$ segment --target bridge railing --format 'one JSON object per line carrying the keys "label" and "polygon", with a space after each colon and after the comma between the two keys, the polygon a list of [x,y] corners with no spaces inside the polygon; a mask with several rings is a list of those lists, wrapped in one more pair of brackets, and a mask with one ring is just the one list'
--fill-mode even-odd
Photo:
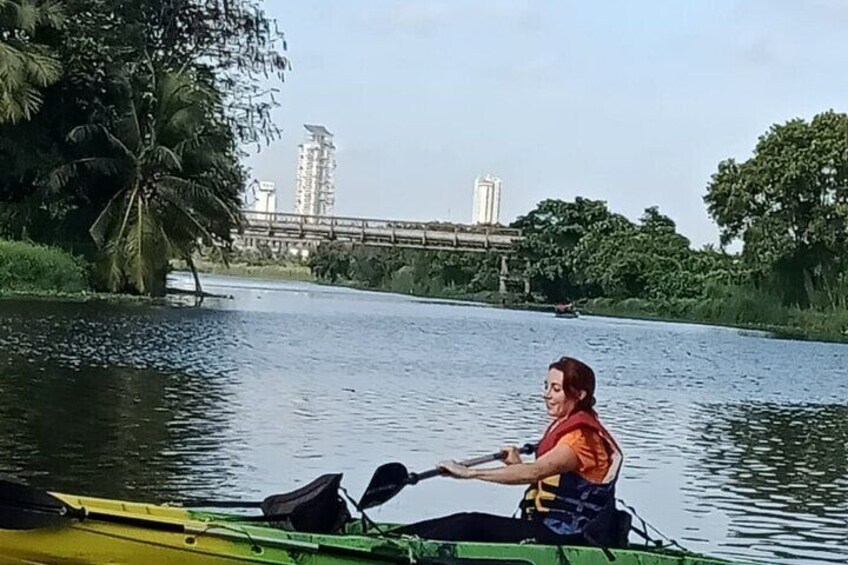
{"label": "bridge railing", "polygon": [[304,229],[326,227],[334,231],[337,228],[349,228],[359,230],[420,230],[433,234],[440,232],[455,234],[468,234],[521,238],[521,230],[517,229],[490,225],[471,225],[446,222],[424,222],[331,216],[304,215],[289,213],[272,213],[253,211],[243,211],[247,225],[251,227],[261,227],[306,230]]}

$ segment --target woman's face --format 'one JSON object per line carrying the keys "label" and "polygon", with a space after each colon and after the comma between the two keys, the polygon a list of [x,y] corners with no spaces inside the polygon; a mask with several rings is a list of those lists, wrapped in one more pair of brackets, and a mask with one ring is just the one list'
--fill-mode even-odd
{"label": "woman's face", "polygon": [[570,415],[579,401],[585,397],[585,391],[580,391],[580,396],[576,397],[568,396],[563,386],[563,373],[556,369],[551,369],[548,374],[545,384],[545,388],[544,399],[548,415],[552,418],[557,419]]}

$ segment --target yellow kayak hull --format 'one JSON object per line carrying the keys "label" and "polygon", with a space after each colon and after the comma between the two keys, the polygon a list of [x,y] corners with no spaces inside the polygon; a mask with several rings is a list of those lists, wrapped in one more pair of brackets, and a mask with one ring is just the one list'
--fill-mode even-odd
{"label": "yellow kayak hull", "polygon": [[[74,508],[85,508],[90,517],[82,520],[67,518],[60,525],[28,530],[0,530],[0,565],[224,565],[271,564],[312,565],[415,563],[434,565],[491,565],[496,562],[505,565],[608,565],[608,558],[600,548],[525,544],[451,543],[356,533],[355,528],[345,535],[322,535],[285,531],[232,515],[195,512],[181,508],[51,493]],[[730,565],[727,561],[692,554],[663,550],[615,549],[616,565]]]}

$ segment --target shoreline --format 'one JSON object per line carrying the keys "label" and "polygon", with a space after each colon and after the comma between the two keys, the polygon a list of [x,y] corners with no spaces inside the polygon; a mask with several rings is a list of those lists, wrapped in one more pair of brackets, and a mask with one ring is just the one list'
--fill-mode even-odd
{"label": "shoreline", "polygon": [[[667,316],[657,314],[628,312],[614,307],[596,308],[586,304],[582,305],[578,301],[577,308],[580,315],[603,317],[626,320],[634,320],[706,326],[767,334],[771,339],[780,339],[828,343],[848,344],[848,332],[842,335],[805,330],[796,326],[747,323],[732,323]],[[555,304],[531,303],[500,303],[494,300],[466,295],[427,295],[394,291],[388,289],[374,288],[346,281],[329,282],[317,280],[307,281],[326,286],[336,286],[358,290],[415,297],[425,299],[449,300],[467,303],[471,305],[485,306],[510,310],[545,313],[553,316]]]}
{"label": "shoreline", "polygon": [[[763,332],[773,339],[785,339],[799,341],[813,341],[827,343],[848,343],[848,333],[838,334],[808,330],[798,326],[749,323],[733,323],[664,315],[645,312],[637,313],[614,306],[601,306],[593,305],[588,301],[577,301],[577,310],[581,315],[596,316],[627,320],[636,320],[701,325],[745,331]],[[197,270],[203,272],[264,280],[294,280],[312,283],[323,286],[334,286],[358,290],[414,297],[422,299],[448,300],[475,305],[521,311],[548,313],[553,317],[554,304],[520,302],[502,303],[495,292],[482,293],[478,295],[456,294],[421,294],[396,291],[389,289],[371,287],[347,280],[331,282],[318,279],[312,276],[299,278],[291,277],[258,276],[246,273],[243,269],[227,269],[219,265],[219,270]],[[279,268],[284,271],[293,269],[287,266],[268,265],[259,267]],[[308,270],[305,266],[301,271]]]}
{"label": "shoreline", "polygon": [[117,304],[153,304],[166,301],[166,297],[152,297],[137,295],[89,291],[73,292],[2,290],[0,294],[0,301],[42,301],[47,302],[52,301],[64,303],[78,303],[107,302]]}
{"label": "shoreline", "polygon": [[[308,267],[293,265],[258,265],[236,264],[229,267],[205,261],[197,265],[199,273],[221,275],[247,279],[307,282],[323,286],[333,286],[364,291],[406,296],[422,299],[447,300],[462,304],[456,305],[483,306],[519,311],[546,313],[553,316],[554,304],[519,302],[502,302],[496,293],[490,292],[474,295],[445,293],[441,294],[423,294],[395,291],[388,289],[370,287],[350,281],[331,282],[318,279],[311,275]],[[577,309],[580,315],[606,317],[615,319],[690,324],[764,333],[774,339],[848,344],[848,331],[838,334],[805,329],[799,326],[746,323],[733,323],[671,316],[646,312],[634,312],[619,308],[613,303],[603,306],[594,305],[589,301],[577,302]],[[21,300],[53,301],[71,303],[105,302],[115,304],[181,306],[175,297],[184,297],[191,293],[177,292],[170,288],[164,297],[155,297],[87,291],[75,292],[39,291],[0,291],[0,301]],[[172,271],[182,271],[182,266],[175,266]]]}
{"label": "shoreline", "polygon": [[848,334],[835,334],[805,330],[796,326],[748,323],[734,323],[667,316],[658,314],[625,312],[617,311],[613,308],[596,310],[591,307],[587,308],[578,308],[579,312],[592,316],[606,317],[619,319],[649,321],[668,323],[687,324],[765,333],[772,339],[783,339],[797,341],[804,341],[828,343],[848,344]]}
{"label": "shoreline", "polygon": [[[278,264],[256,265],[240,262],[233,262],[228,266],[211,261],[200,259],[195,259],[195,267],[198,273],[205,274],[223,275],[262,280],[287,280],[307,282],[319,282],[311,273],[310,267],[293,264]],[[171,272],[190,272],[188,266],[179,261],[173,261]]]}

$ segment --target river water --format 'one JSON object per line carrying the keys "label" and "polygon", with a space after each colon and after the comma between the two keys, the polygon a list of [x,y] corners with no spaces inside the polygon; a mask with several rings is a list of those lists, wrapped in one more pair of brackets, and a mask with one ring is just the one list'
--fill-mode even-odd
{"label": "river water", "polygon": [[[357,498],[378,464],[399,460],[413,470],[425,470],[441,459],[471,456],[496,450],[502,444],[536,440],[546,424],[540,393],[548,362],[567,353],[593,365],[599,378],[599,412],[626,452],[618,495],[661,531],[689,549],[779,564],[848,562],[848,346],[771,339],[763,335],[720,328],[587,317],[568,321],[551,315],[433,301],[292,282],[266,282],[206,276],[206,290],[232,295],[233,299],[207,299],[201,307],[0,301],[0,475],[22,478],[46,488],[106,496],[160,501],[213,496],[254,498],[291,489],[325,472],[344,472],[347,489]],[[373,514],[372,519],[410,521],[465,510],[513,514],[522,488],[438,478],[408,488]],[[177,274],[171,285],[190,287],[189,279]]]}

